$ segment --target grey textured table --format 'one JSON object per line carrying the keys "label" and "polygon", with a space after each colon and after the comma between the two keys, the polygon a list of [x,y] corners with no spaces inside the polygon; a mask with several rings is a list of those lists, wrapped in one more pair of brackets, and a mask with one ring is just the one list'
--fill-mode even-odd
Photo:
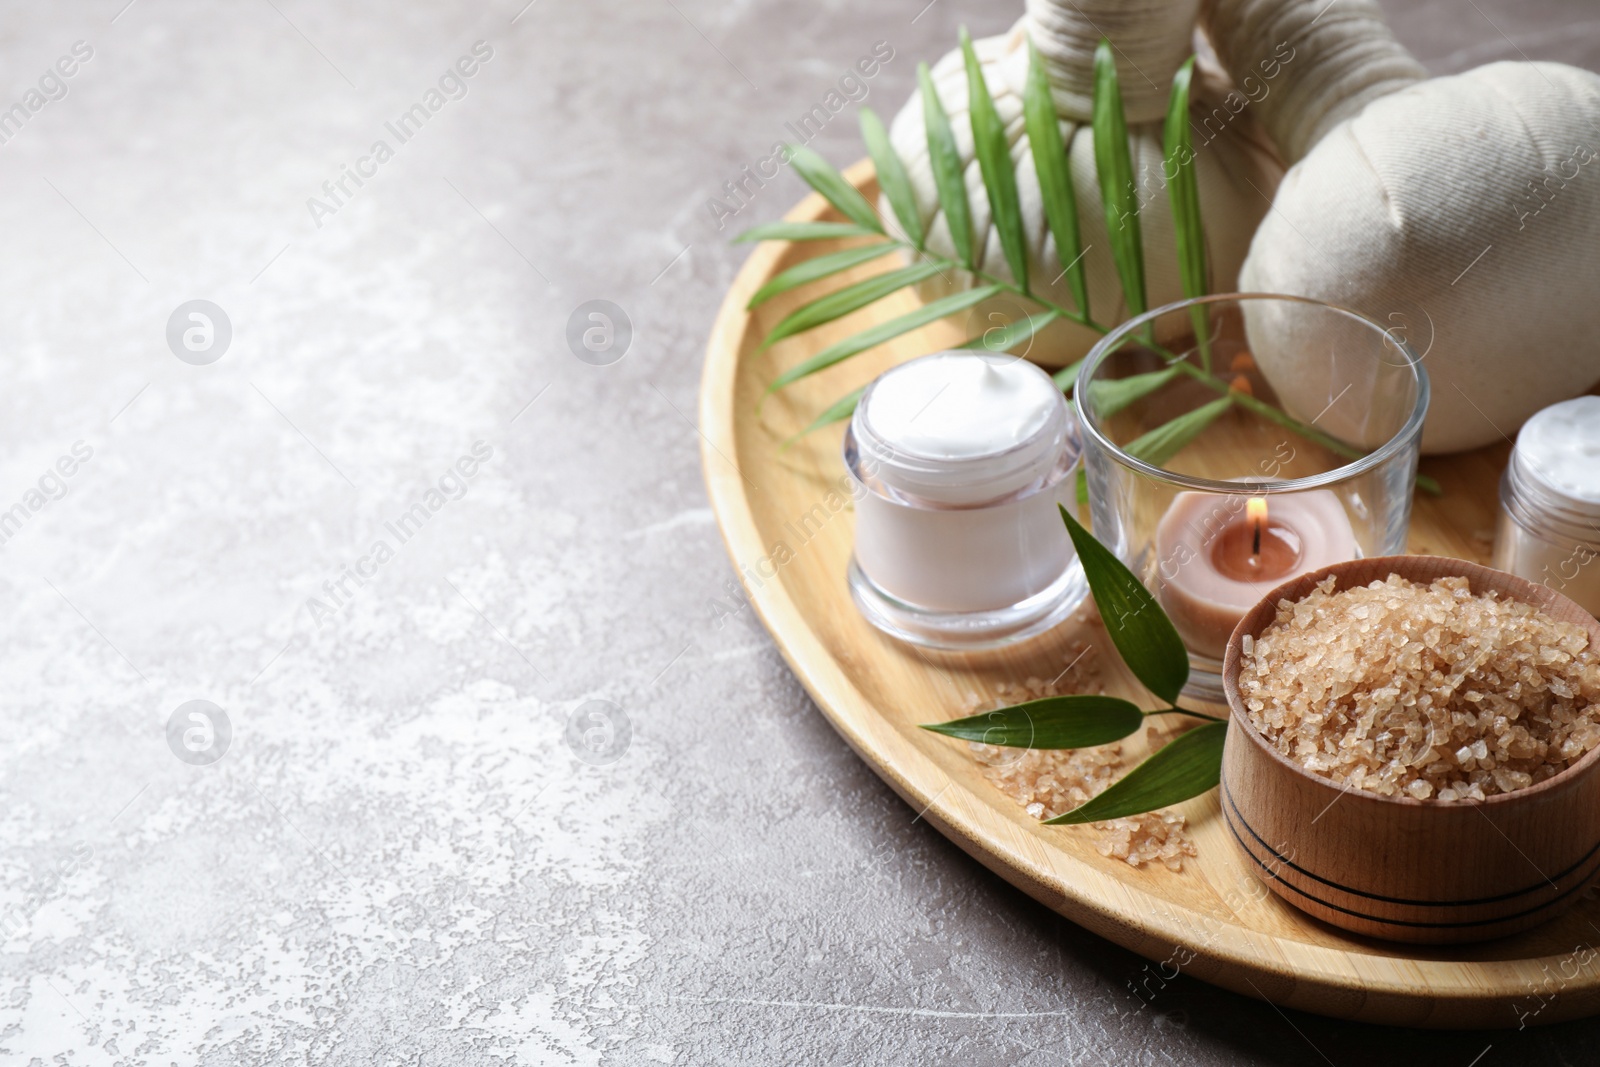
{"label": "grey textured table", "polygon": [[[951,46],[959,23],[997,33],[1020,4],[582,3],[570,0],[391,5],[102,1],[8,7],[0,34],[0,147],[0,347],[6,372],[0,475],[4,714],[0,718],[0,1062],[8,1064],[1133,1064],[1595,1062],[1600,1022],[1519,1033],[1423,1035],[1330,1023],[1177,979],[1148,1002],[1131,991],[1144,963],[1041,909],[941,839],[858,762],[817,714],[749,612],[718,618],[731,573],[705,503],[693,417],[702,346],[717,303],[742,258],[705,206],[879,40],[893,48],[868,97],[886,115],[907,96],[916,63]],[[1438,71],[1526,54],[1600,67],[1600,23],[1584,0],[1438,0],[1391,7],[1400,34]],[[593,298],[614,301],[633,325],[625,356],[608,366],[579,361],[565,338],[574,310]],[[787,176],[738,214],[737,225],[779,216],[802,192]],[[835,162],[860,155],[853,120],[839,117],[818,142]]]}

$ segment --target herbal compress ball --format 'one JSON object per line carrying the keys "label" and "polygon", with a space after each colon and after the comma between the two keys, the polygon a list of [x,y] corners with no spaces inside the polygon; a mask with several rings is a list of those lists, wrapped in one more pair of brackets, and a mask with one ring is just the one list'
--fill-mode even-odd
{"label": "herbal compress ball", "polygon": [[[1499,62],[1458,75],[1431,79],[1389,32],[1372,0],[1212,0],[1203,17],[1224,66],[1247,71],[1288,40],[1297,57],[1282,70],[1279,91],[1261,101],[1259,116],[1291,166],[1255,236],[1239,279],[1241,289],[1304,295],[1360,311],[1391,328],[1421,356],[1432,379],[1432,399],[1422,445],[1428,453],[1450,452],[1498,441],[1539,409],[1588,390],[1600,377],[1600,302],[1592,294],[1600,255],[1600,75],[1556,63]],[[1297,337],[1291,318],[1249,323],[1253,354],[1291,413],[1313,417],[1342,389],[1316,347]],[[1359,413],[1335,405],[1318,425],[1359,441]]]}

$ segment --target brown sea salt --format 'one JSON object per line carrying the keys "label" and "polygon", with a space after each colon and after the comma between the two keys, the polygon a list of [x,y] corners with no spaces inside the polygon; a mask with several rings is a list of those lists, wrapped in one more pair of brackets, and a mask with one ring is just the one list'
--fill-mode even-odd
{"label": "brown sea salt", "polygon": [[[1037,819],[1049,819],[1077,807],[1112,784],[1126,769],[1120,743],[1075,750],[1041,750],[1008,748],[972,743],[968,746],[988,780]],[[1105,856],[1122,860],[1137,868],[1156,861],[1174,871],[1181,870],[1183,857],[1197,855],[1182,815],[1161,811],[1094,823],[1097,849]],[[1079,666],[1067,685],[1031,678],[1020,685],[1001,685],[997,691],[998,703],[989,702],[986,707],[1004,706],[1072,691],[1104,690],[1092,668]]]}
{"label": "brown sea salt", "polygon": [[1600,743],[1600,662],[1584,628],[1555,620],[1533,607],[1495,594],[1473,595],[1465,577],[1444,577],[1424,586],[1392,574],[1387,580],[1335,593],[1331,577],[1298,602],[1281,601],[1275,618],[1255,641],[1245,638],[1238,689],[1250,721],[1279,752],[1317,774],[1348,787],[1381,795],[1444,800],[1478,799],[1527,787],[1555,775]]}

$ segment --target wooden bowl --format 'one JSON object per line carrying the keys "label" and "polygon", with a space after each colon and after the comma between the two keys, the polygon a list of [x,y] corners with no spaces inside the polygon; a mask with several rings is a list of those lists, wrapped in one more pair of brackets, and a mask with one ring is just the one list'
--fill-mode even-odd
{"label": "wooden bowl", "polygon": [[1592,750],[1560,774],[1528,788],[1471,802],[1386,797],[1349,789],[1307,771],[1272,748],[1251,722],[1238,692],[1243,637],[1257,637],[1275,617],[1281,599],[1298,600],[1332,574],[1340,591],[1396,574],[1422,584],[1443,576],[1466,576],[1474,594],[1491,591],[1535,606],[1552,618],[1582,626],[1600,648],[1600,621],[1572,601],[1544,586],[1464,560],[1427,556],[1393,556],[1350,561],[1309,573],[1276,588],[1239,622],[1226,648],[1222,680],[1232,716],[1224,751],[1220,801],[1227,824],[1256,874],[1280,897],[1309,914],[1344,930],[1389,940],[1422,943],[1457,943],[1495,938],[1542,923],[1571,906],[1600,870],[1600,749]]}

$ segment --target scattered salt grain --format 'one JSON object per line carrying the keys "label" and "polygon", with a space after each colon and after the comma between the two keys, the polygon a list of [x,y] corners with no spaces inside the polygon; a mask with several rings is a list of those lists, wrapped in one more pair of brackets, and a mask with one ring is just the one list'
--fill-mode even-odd
{"label": "scattered salt grain", "polygon": [[[1120,743],[1075,750],[1041,750],[1006,748],[970,742],[969,747],[987,779],[1036,819],[1050,819],[1077,807],[1111,785],[1127,770]],[[1094,823],[1098,836],[1096,847],[1103,856],[1119,859],[1137,868],[1156,861],[1173,871],[1181,871],[1183,857],[1196,855],[1196,849],[1186,831],[1186,817],[1167,810]],[[996,700],[971,708],[975,712],[1069,692],[1104,691],[1094,667],[1095,655],[1083,656],[1071,672],[1052,683],[1030,678],[1020,685],[1004,684],[997,687]]]}

